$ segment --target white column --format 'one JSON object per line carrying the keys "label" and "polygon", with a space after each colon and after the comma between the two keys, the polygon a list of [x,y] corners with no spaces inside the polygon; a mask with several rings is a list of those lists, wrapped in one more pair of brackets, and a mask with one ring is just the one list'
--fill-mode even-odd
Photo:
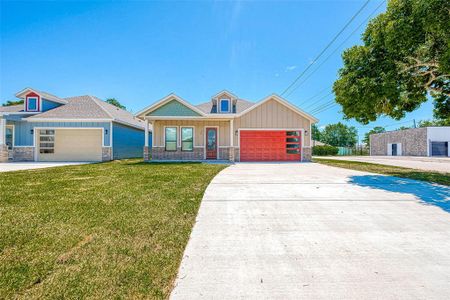
{"label": "white column", "polygon": [[144,146],[147,147],[149,146],[149,123],[147,119],[145,119],[145,142]]}
{"label": "white column", "polygon": [[0,145],[4,145],[6,142],[6,119],[0,117]]}
{"label": "white column", "polygon": [[234,123],[232,118],[230,121],[230,147],[233,147],[234,145]]}

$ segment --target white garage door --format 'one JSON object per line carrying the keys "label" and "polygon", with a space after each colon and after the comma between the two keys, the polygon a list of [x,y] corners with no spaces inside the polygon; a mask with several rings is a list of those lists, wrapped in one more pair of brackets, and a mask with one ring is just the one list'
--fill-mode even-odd
{"label": "white garage door", "polygon": [[38,133],[37,141],[38,145],[38,161],[102,161],[102,129],[40,129]]}

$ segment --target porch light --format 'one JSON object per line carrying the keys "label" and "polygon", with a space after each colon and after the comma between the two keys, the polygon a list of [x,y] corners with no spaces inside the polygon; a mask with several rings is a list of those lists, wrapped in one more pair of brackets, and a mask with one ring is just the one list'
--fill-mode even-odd
{"label": "porch light", "polygon": [[30,134],[34,134],[34,130],[32,128],[30,131]]}
{"label": "porch light", "polygon": [[305,130],[305,136],[308,136],[308,130]]}
{"label": "porch light", "polygon": [[238,130],[235,130],[235,136],[238,136]]}
{"label": "porch light", "polygon": [[105,135],[109,134],[108,133],[108,129],[105,129]]}

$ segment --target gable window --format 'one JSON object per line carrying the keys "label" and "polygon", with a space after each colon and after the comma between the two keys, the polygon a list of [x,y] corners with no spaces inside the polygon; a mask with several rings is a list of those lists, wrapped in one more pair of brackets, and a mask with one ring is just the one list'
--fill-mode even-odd
{"label": "gable window", "polygon": [[27,97],[26,102],[27,103],[26,110],[29,111],[38,111],[38,98],[36,97]]}
{"label": "gable window", "polygon": [[229,112],[230,110],[230,100],[228,99],[221,99],[220,102],[220,111],[223,112]]}
{"label": "gable window", "polygon": [[177,127],[166,127],[165,130],[165,150],[168,151],[176,151],[177,149]]}
{"label": "gable window", "polygon": [[193,127],[182,127],[181,130],[181,145],[182,151],[193,151]]}
{"label": "gable window", "polygon": [[39,149],[41,154],[49,154],[54,153],[55,132],[55,130],[40,130],[39,133],[39,140],[40,144],[39,145]]}

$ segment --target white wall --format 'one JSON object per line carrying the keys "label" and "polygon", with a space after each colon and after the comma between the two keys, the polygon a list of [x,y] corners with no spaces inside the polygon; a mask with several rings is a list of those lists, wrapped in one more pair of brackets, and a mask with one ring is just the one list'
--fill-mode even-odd
{"label": "white wall", "polygon": [[448,156],[450,156],[450,126],[446,126],[448,127],[427,127],[427,132],[428,152],[428,156],[431,156],[431,142],[435,141],[436,142],[449,142]]}

